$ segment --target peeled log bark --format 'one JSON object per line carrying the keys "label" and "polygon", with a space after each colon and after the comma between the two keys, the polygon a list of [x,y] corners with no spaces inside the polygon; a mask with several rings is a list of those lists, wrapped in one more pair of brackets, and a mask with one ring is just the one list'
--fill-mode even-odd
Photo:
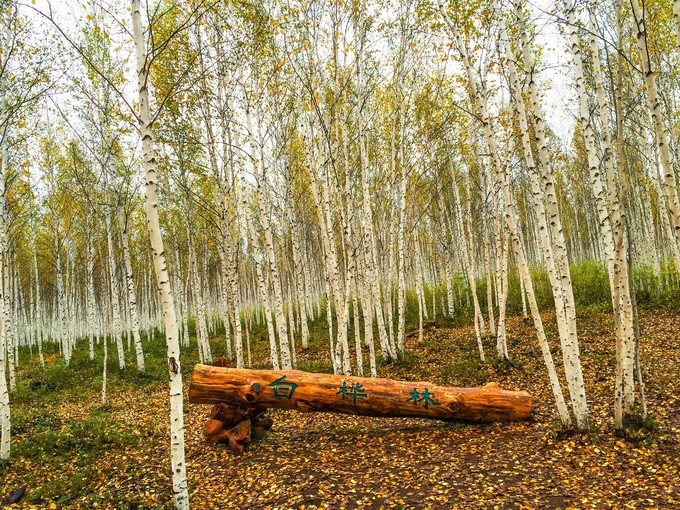
{"label": "peeled log bark", "polygon": [[530,417],[532,410],[532,397],[524,391],[504,391],[493,382],[481,388],[461,388],[437,386],[428,382],[408,382],[383,379],[312,373],[293,370],[255,370],[214,367],[200,364],[195,367],[189,391],[189,402],[210,404],[225,403],[230,406],[245,407],[291,409],[303,412],[334,412],[358,415],[390,417],[416,417],[450,421],[486,422],[523,420]]}

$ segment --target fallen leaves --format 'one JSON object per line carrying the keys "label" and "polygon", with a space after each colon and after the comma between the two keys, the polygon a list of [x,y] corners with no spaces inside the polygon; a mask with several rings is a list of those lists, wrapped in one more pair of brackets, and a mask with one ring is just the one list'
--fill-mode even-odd
{"label": "fallen leaves", "polygon": [[[643,361],[647,379],[649,405],[658,429],[647,441],[631,442],[614,436],[612,426],[613,337],[608,313],[582,317],[579,324],[585,376],[595,431],[592,436],[577,434],[561,437],[555,430],[556,415],[547,378],[532,328],[517,317],[509,318],[510,351],[514,366],[502,368],[489,364],[481,368],[484,380],[497,381],[502,387],[524,389],[536,397],[533,422],[479,425],[448,424],[414,419],[391,419],[275,411],[273,429],[237,458],[225,446],[205,444],[202,425],[209,416],[210,406],[186,404],[185,413],[187,468],[193,508],[303,508],[307,509],[330,508],[667,508],[680,507],[680,389],[677,369],[680,346],[677,342],[678,314],[650,312],[642,314]],[[168,507],[171,501],[169,458],[167,386],[153,383],[143,388],[125,388],[116,393],[107,414],[137,431],[136,440],[126,447],[115,446],[98,456],[76,498],[34,502],[45,508]],[[446,371],[456,360],[475,358],[476,344],[472,327],[428,330],[423,346],[414,339],[409,342],[410,364],[380,367],[380,375],[397,379],[430,380],[438,384],[465,385],[479,374],[469,371],[469,363]],[[76,482],[74,476],[86,469],[74,459],[54,469],[18,457],[2,473],[1,496],[26,483],[29,489],[19,505],[31,505],[31,495],[48,482],[58,486]],[[82,419],[99,403],[95,397],[65,404],[48,410],[63,421]],[[325,346],[298,353],[300,363],[319,364],[328,356]],[[254,358],[263,365],[267,344],[262,342],[253,345]],[[561,363],[554,337],[555,364]],[[547,315],[546,325],[555,323]]]}

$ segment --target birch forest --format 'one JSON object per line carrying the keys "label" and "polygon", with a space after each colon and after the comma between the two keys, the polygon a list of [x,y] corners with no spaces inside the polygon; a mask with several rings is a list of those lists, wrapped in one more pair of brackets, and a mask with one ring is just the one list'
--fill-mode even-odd
{"label": "birch forest", "polygon": [[680,508],[680,0],[86,0],[0,0],[0,503],[25,508],[638,508]]}

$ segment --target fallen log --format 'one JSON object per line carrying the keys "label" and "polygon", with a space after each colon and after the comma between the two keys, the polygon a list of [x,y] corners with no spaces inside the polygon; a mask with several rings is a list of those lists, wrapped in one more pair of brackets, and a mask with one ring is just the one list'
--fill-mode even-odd
{"label": "fallen log", "polygon": [[502,390],[494,382],[480,388],[462,388],[437,386],[428,382],[407,382],[388,379],[368,378],[287,370],[282,371],[223,368],[199,364],[195,367],[189,391],[189,401],[193,403],[219,404],[224,403],[229,407],[245,409],[254,408],[261,410],[272,408],[297,410],[303,412],[335,412],[348,414],[387,417],[416,417],[450,421],[486,422],[523,420],[530,417],[532,409],[532,397],[527,392]]}

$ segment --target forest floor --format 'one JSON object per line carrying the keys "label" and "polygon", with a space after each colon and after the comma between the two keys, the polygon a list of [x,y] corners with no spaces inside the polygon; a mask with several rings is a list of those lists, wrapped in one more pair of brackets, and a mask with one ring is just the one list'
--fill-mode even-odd
{"label": "forest floor", "polygon": [[[427,331],[423,345],[411,338],[406,361],[400,365],[380,365],[379,376],[408,380],[428,380],[441,385],[472,386],[496,380],[502,388],[528,390],[535,398],[534,418],[529,422],[479,425],[451,424],[416,419],[374,418],[275,410],[273,430],[238,457],[222,446],[207,445],[201,436],[210,406],[185,404],[187,472],[193,508],[597,508],[680,508],[680,313],[664,311],[641,312],[642,348],[648,403],[655,426],[633,430],[625,438],[614,434],[612,420],[614,345],[611,314],[579,310],[579,334],[593,427],[592,434],[560,433],[545,369],[532,325],[520,317],[509,317],[509,349],[513,365],[479,364],[472,327],[444,327]],[[119,374],[112,361],[108,407],[101,407],[98,376],[88,359],[74,361],[68,369],[51,354],[45,371],[30,364],[18,372],[18,390],[13,396],[13,460],[0,468],[0,497],[25,484],[27,493],[17,506],[47,508],[168,508],[171,498],[169,464],[167,387],[163,375],[162,340],[146,349],[150,376],[141,378],[134,375],[134,366]],[[298,353],[299,367],[308,370],[329,370],[326,342],[316,341],[307,351]],[[264,336],[253,344],[253,360],[263,366],[267,343]],[[545,313],[550,338],[556,338],[555,320]],[[183,369],[189,375],[194,360],[187,352]],[[223,353],[223,344],[214,339],[214,355]],[[488,359],[494,356],[493,340],[486,343]],[[561,365],[555,344],[553,353]]]}

